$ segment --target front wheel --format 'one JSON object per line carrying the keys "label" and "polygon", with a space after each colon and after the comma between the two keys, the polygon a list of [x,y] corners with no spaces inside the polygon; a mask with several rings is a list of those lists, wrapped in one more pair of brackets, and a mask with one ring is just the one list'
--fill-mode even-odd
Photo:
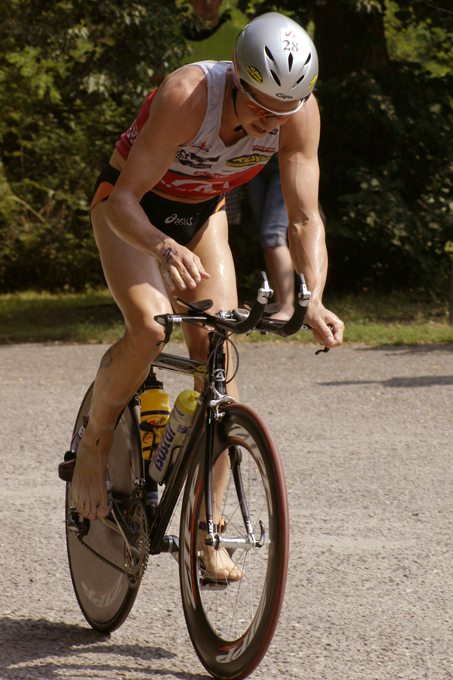
{"label": "front wheel", "polygon": [[[214,521],[221,536],[237,541],[238,548],[229,551],[231,558],[244,574],[238,581],[211,578],[203,569],[200,547],[200,518],[203,529],[204,507],[204,447],[201,438],[187,479],[181,514],[180,543],[180,576],[183,605],[188,628],[195,650],[206,669],[216,678],[245,678],[257,667],[266,652],[274,634],[282,606],[288,565],[289,541],[289,526],[287,492],[282,463],[272,435],[261,419],[247,407],[237,404],[226,407],[222,422],[215,424],[213,480]],[[238,467],[249,516],[258,545],[252,549],[239,543],[246,535],[237,483]]]}

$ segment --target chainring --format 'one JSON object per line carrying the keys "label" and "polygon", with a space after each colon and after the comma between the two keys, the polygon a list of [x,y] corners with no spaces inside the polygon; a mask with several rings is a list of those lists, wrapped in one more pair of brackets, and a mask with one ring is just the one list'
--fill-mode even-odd
{"label": "chainring", "polygon": [[148,525],[145,508],[142,502],[138,498],[130,501],[126,509],[125,516],[128,523],[135,533],[135,547],[139,552],[139,556],[132,556],[125,545],[125,573],[131,587],[138,587],[146,569],[149,553],[149,542]]}

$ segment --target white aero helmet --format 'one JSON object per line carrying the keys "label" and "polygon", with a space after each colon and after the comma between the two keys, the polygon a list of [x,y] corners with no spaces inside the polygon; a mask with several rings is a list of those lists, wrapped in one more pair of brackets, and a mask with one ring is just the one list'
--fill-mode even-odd
{"label": "white aero helmet", "polygon": [[236,87],[242,92],[246,91],[249,97],[253,98],[247,90],[247,84],[268,95],[281,101],[295,101],[294,113],[300,109],[305,99],[309,97],[315,86],[318,76],[318,59],[316,49],[311,39],[304,29],[291,19],[277,12],[268,12],[254,19],[247,25],[238,37],[233,57],[233,73]]}

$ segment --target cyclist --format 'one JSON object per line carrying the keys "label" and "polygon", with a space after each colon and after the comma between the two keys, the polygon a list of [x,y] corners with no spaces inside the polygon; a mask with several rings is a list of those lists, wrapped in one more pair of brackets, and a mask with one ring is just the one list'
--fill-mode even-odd
{"label": "cyclist", "polygon": [[[312,295],[307,317],[316,340],[329,348],[341,344],[344,324],[321,303],[327,268],[324,227],[318,211],[318,147],[320,124],[318,108],[312,93],[318,74],[317,54],[311,39],[297,23],[274,11],[254,19],[239,36],[231,62],[202,62],[185,66],[170,74],[145,102],[132,126],[123,134],[96,185],[91,212],[92,224],[107,282],[125,320],[124,336],[105,353],[97,373],[89,422],[78,451],[71,492],[74,504],[84,517],[91,519],[109,514],[105,480],[108,455],[117,418],[147,376],[150,364],[160,352],[164,329],[154,321],[154,315],[185,309],[174,300],[178,294],[190,301],[212,298],[214,311],[232,309],[237,306],[235,272],[228,240],[228,228],[224,206],[224,193],[254,177],[278,149],[283,192],[289,216],[289,243],[295,271],[303,272]],[[184,327],[190,357],[206,361],[207,335],[196,327]],[[222,564],[206,548],[205,567],[215,575],[239,578],[242,574],[225,555]],[[236,387],[230,382],[230,394],[237,397]]]}

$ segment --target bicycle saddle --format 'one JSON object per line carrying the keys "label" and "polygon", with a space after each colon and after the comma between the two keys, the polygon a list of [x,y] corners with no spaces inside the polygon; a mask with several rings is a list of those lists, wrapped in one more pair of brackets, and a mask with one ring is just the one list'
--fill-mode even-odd
{"label": "bicycle saddle", "polygon": [[211,308],[213,304],[212,300],[208,299],[196,302],[190,303],[179,297],[176,297],[177,301],[185,306],[189,309],[195,312],[203,312]]}

